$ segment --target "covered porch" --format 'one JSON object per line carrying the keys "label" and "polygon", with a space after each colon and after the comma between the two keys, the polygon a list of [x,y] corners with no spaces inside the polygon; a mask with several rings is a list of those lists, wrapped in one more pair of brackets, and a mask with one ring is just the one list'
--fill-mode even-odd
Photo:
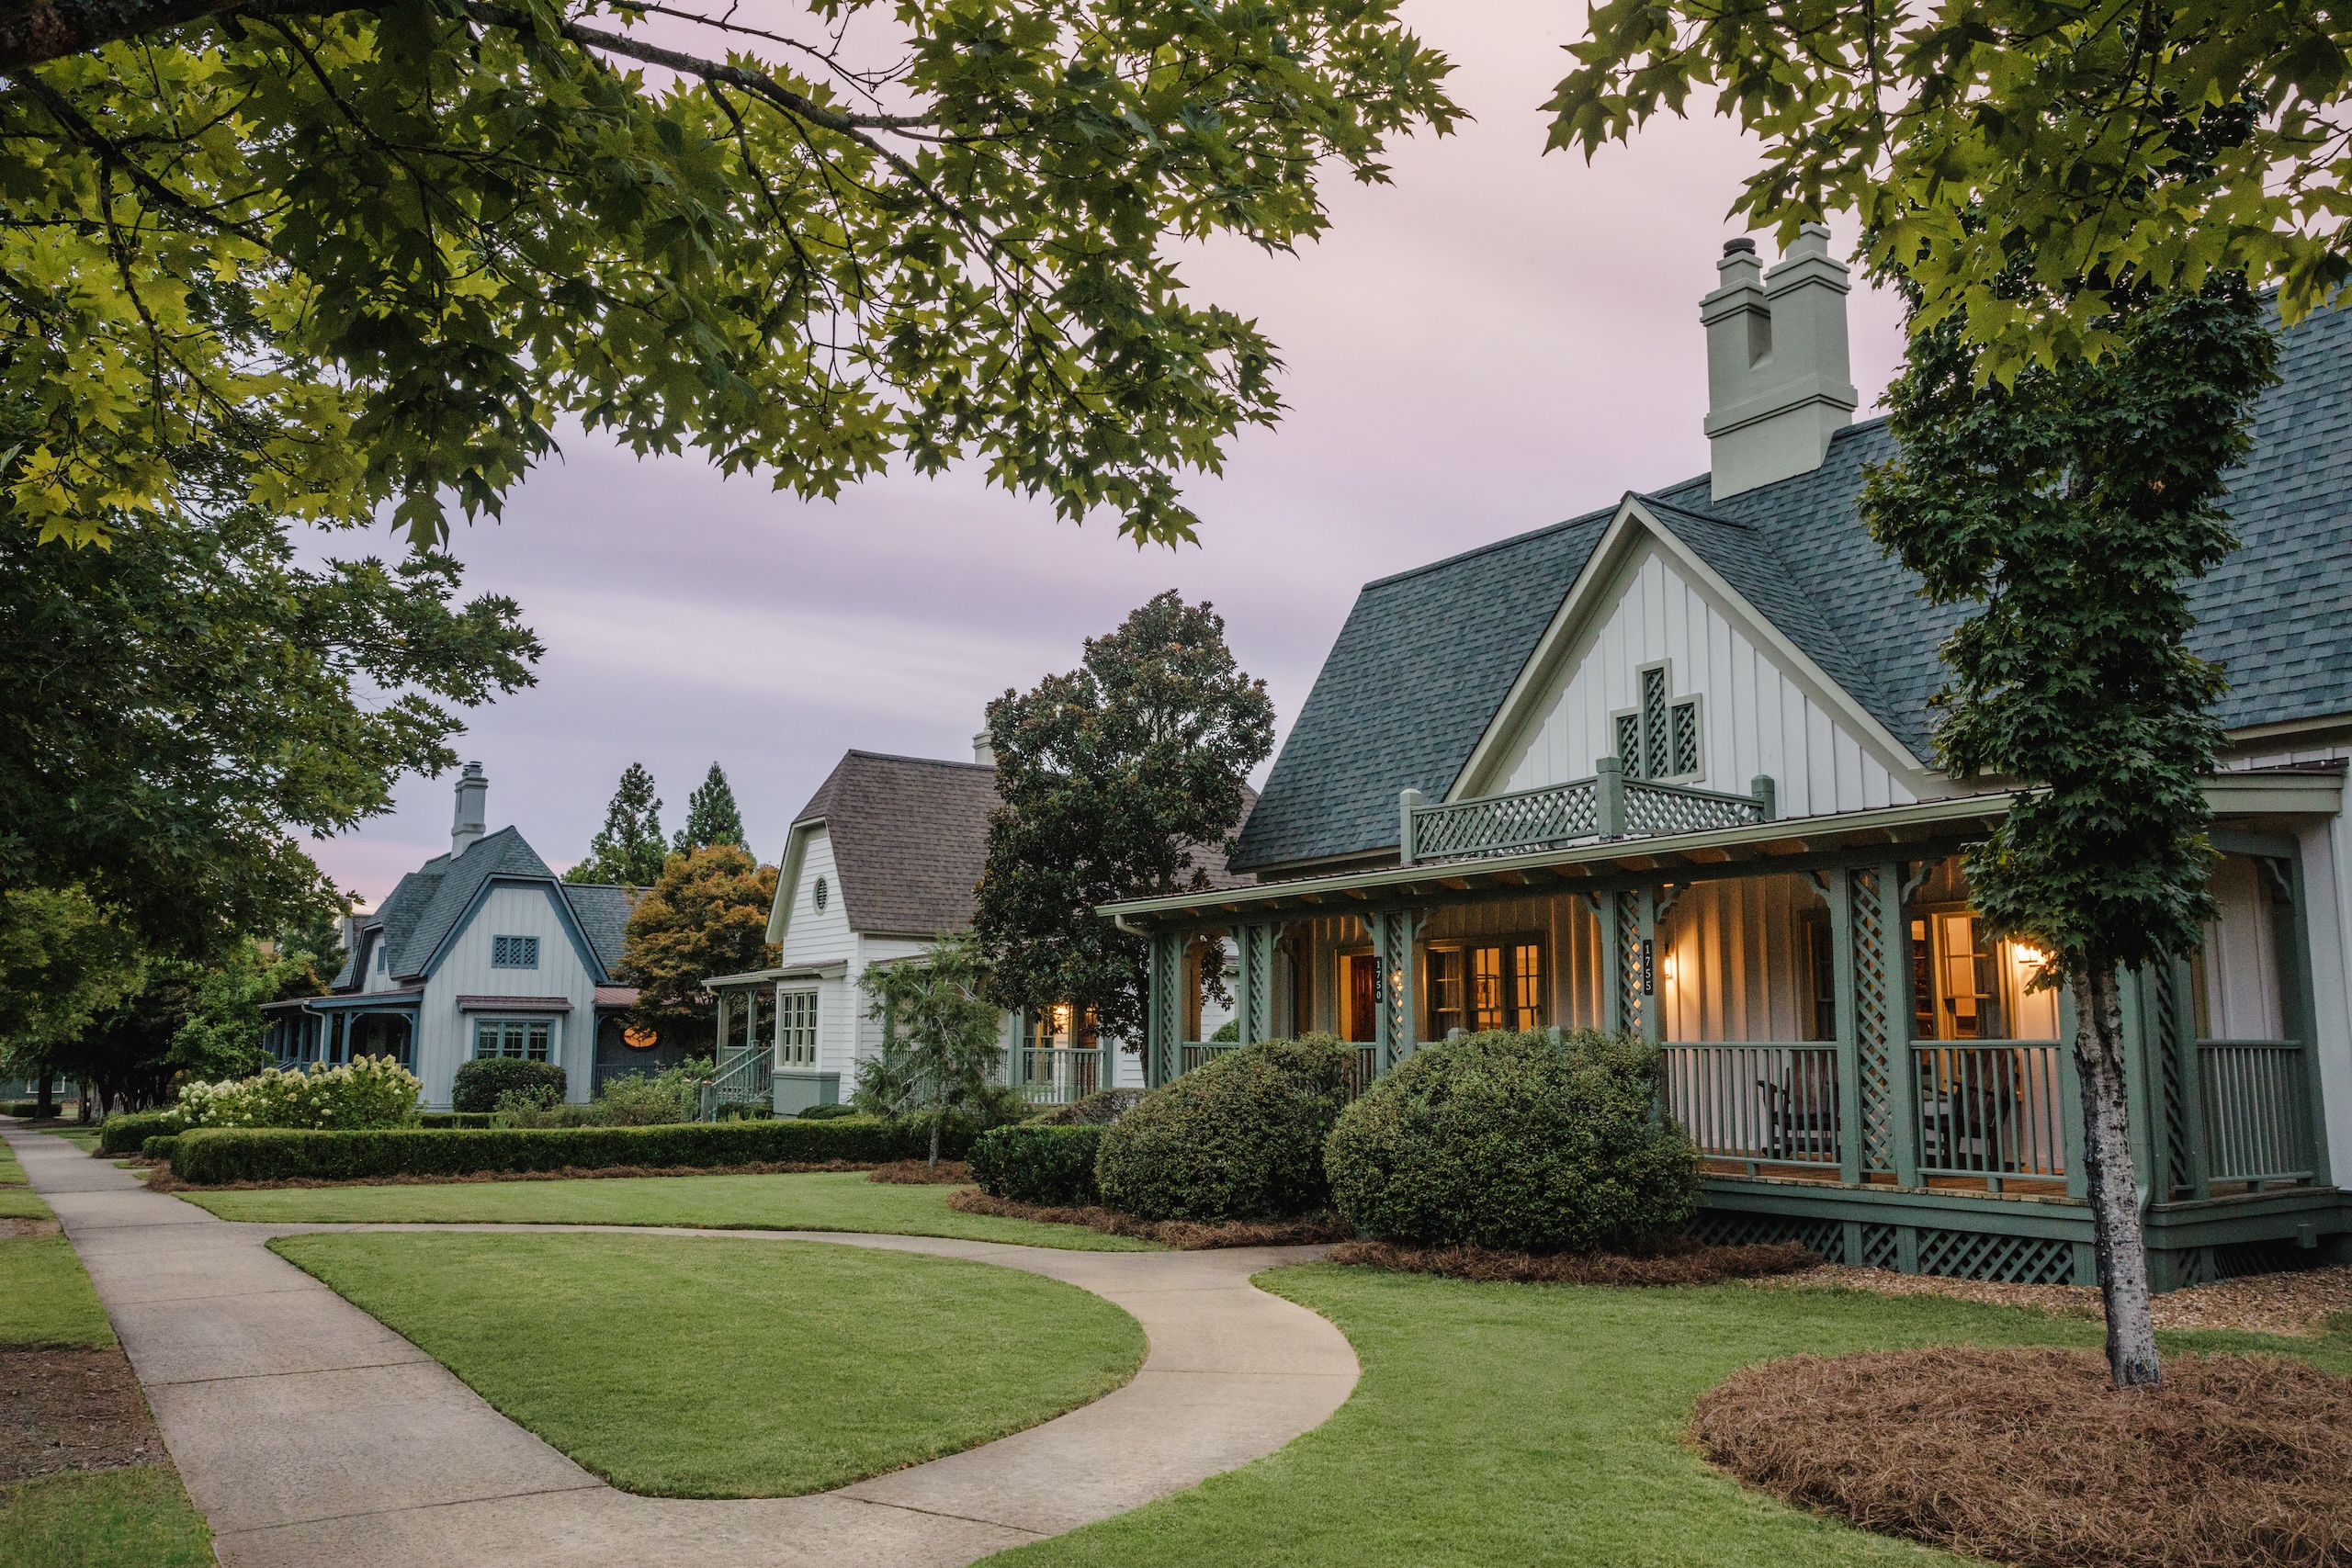
{"label": "covered porch", "polygon": [[[1984,935],[1956,856],[2007,811],[2007,795],[1970,795],[1800,820],[1774,820],[1770,780],[1741,796],[1627,783],[1605,768],[1594,781],[1431,807],[1408,793],[1399,807],[1402,865],[1125,904],[1104,910],[1152,942],[1148,1081],[1162,1083],[1231,1046],[1202,1041],[1193,1023],[1211,943],[1228,947],[1241,1041],[1327,1031],[1356,1044],[1360,1084],[1391,1069],[1423,1042],[1487,1028],[1605,1028],[1635,1032],[1661,1048],[1661,1111],[1687,1129],[1706,1163],[1702,1233],[1719,1240],[1800,1239],[1834,1259],[1973,1278],[2094,1282],[2068,999],[2033,986],[2041,955]],[[2307,770],[2231,774],[2212,781],[2221,914],[2200,951],[2124,981],[2135,1160],[2159,1290],[2283,1263],[2352,1229],[2328,1166],[2300,824],[2337,812],[2342,774]]]}
{"label": "covered porch", "polygon": [[264,1043],[274,1064],[282,1067],[345,1065],[364,1056],[388,1056],[413,1072],[415,1066],[416,1037],[423,994],[421,990],[294,998],[263,1005]]}

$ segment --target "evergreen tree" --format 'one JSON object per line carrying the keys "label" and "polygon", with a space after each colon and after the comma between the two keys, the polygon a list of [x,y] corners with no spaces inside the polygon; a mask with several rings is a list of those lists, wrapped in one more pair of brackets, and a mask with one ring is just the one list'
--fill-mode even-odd
{"label": "evergreen tree", "polygon": [[653,778],[639,763],[631,762],[621,775],[604,825],[591,841],[586,858],[565,872],[564,880],[575,883],[604,883],[650,887],[661,874],[668,853],[659,818],[662,802],[656,796]]}
{"label": "evergreen tree", "polygon": [[735,796],[718,762],[713,761],[703,784],[690,795],[684,821],[673,840],[673,851],[685,852],[714,845],[731,845],[750,851]]}
{"label": "evergreen tree", "polygon": [[2121,347],[2110,360],[2028,367],[2011,385],[1983,383],[1961,319],[1913,323],[1907,364],[1888,395],[1900,456],[1870,475],[1860,508],[1878,539],[1923,579],[1930,600],[1973,606],[1942,649],[1949,671],[1935,749],[1950,777],[1990,774],[2044,788],[2016,798],[1998,829],[1965,856],[1973,898],[1993,934],[2015,937],[2051,955],[2044,975],[2072,991],[2087,1182],[2107,1313],[2109,1361],[2119,1388],[2159,1382],[2124,1078],[2119,972],[2193,950],[2212,913],[2202,778],[2214,771],[2222,735],[2210,709],[2226,687],[2221,669],[2188,651],[2189,587],[2235,547],[2222,507],[2227,472],[2245,455],[2253,400],[2274,378],[2275,342],[2243,276],[2217,275],[2197,294],[2141,296],[2098,322]]}

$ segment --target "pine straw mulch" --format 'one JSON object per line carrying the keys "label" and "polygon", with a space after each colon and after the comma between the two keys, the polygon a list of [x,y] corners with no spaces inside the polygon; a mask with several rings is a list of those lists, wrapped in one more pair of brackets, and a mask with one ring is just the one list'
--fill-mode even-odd
{"label": "pine straw mulch", "polygon": [[94,1471],[162,1461],[166,1455],[135,1374],[120,1348],[0,1349],[0,1485],[62,1472]]}
{"label": "pine straw mulch", "polygon": [[1321,1245],[1352,1236],[1352,1227],[1334,1214],[1326,1214],[1292,1220],[1228,1222],[1220,1224],[1180,1221],[1149,1222],[1097,1206],[1062,1207],[1028,1204],[995,1198],[975,1188],[952,1194],[947,1206],[961,1213],[1043,1223],[1081,1225],[1107,1235],[1153,1241],[1181,1250]]}
{"label": "pine straw mulch", "polygon": [[1820,1257],[1796,1243],[1713,1247],[1686,1238],[1672,1238],[1627,1254],[1541,1255],[1469,1247],[1419,1249],[1376,1240],[1349,1241],[1331,1248],[1329,1262],[1481,1281],[1637,1287],[1704,1285],[1798,1272],[1821,1267]]}
{"label": "pine straw mulch", "polygon": [[166,1163],[158,1165],[146,1179],[148,1188],[163,1192],[195,1191],[198,1192],[394,1185],[424,1185],[498,1182],[872,1171],[874,1163],[835,1160],[823,1162],[761,1162],[709,1167],[648,1167],[561,1168],[545,1171],[512,1172],[477,1172],[444,1175],[399,1174],[346,1179],[300,1178],[199,1184],[178,1181]]}
{"label": "pine straw mulch", "polygon": [[[2153,1298],[2155,1325],[2165,1330],[2237,1330],[2288,1336],[2309,1336],[2325,1332],[2329,1319],[2352,1312],[2352,1265],[2333,1265],[2239,1278],[2159,1294]],[[1760,1282],[1775,1288],[1848,1288],[1892,1296],[1931,1294],[1984,1304],[2028,1308],[2060,1315],[2104,1321],[2100,1292],[2091,1286],[2010,1284],[1902,1273],[1883,1269],[1828,1264],[1805,1275]]]}
{"label": "pine straw mulch", "polygon": [[942,1160],[935,1168],[923,1159],[900,1160],[874,1168],[869,1173],[867,1180],[879,1183],[905,1185],[968,1185],[971,1181],[967,1165],[963,1161]]}
{"label": "pine straw mulch", "polygon": [[0,1217],[0,1240],[61,1235],[62,1227],[57,1220],[28,1217]]}
{"label": "pine straw mulch", "polygon": [[2317,1568],[2352,1559],[2352,1383],[2299,1362],[2266,1357],[2168,1357],[2161,1390],[2116,1393],[2099,1353],[2076,1350],[1943,1348],[1834,1357],[1798,1356],[1742,1371],[1699,1401],[1689,1434],[1710,1459],[1741,1479],[1791,1502],[1873,1529],[2021,1568]]}

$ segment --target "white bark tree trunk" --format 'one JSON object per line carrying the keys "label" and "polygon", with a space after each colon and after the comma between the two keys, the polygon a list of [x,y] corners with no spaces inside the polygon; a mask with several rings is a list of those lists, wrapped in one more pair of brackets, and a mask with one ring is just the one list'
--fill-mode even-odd
{"label": "white bark tree trunk", "polygon": [[2154,1336],[2146,1253],[2131,1151],[2119,977],[2113,963],[2087,963],[2072,979],[2075,1015],[2074,1051],[2081,1087],[2086,1177],[2095,1224],[2095,1244],[2107,1320],[2106,1347],[2113,1384],[2120,1389],[2160,1384],[2161,1374]]}

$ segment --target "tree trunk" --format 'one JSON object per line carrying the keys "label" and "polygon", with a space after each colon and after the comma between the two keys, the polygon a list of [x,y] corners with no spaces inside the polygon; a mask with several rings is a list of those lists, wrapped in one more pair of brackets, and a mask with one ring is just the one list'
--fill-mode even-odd
{"label": "tree trunk", "polygon": [[939,1163],[941,1145],[941,1132],[944,1111],[943,1108],[934,1108],[930,1133],[929,1167],[934,1172]]}
{"label": "tree trunk", "polygon": [[2075,1018],[2074,1051],[2081,1086],[2086,1178],[2095,1224],[2095,1245],[2107,1321],[2106,1347],[2113,1384],[2120,1389],[2159,1384],[2161,1373],[2154,1338],[2146,1253],[2131,1151],[2118,972],[2112,962],[2089,962],[2072,979]]}
{"label": "tree trunk", "polygon": [[54,1075],[45,1071],[38,1077],[36,1118],[45,1121],[52,1119],[54,1115]]}

